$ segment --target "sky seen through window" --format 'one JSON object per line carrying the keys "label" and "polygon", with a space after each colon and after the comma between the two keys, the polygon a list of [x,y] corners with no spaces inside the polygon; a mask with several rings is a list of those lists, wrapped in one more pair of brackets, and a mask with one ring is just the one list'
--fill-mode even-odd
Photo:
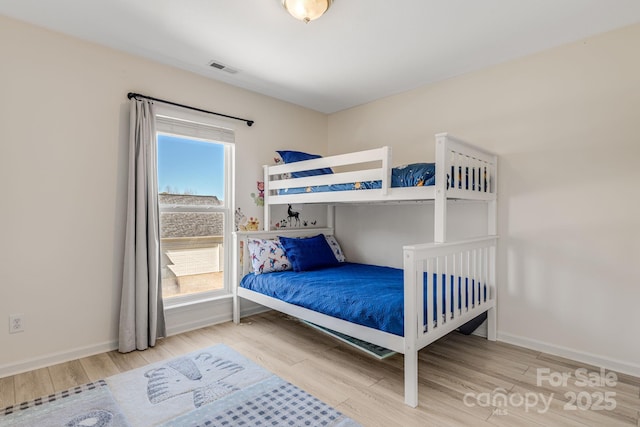
{"label": "sky seen through window", "polygon": [[223,201],[224,193],[224,144],[162,134],[158,134],[157,138],[158,146],[158,189],[160,193],[183,194],[206,196],[214,196]]}

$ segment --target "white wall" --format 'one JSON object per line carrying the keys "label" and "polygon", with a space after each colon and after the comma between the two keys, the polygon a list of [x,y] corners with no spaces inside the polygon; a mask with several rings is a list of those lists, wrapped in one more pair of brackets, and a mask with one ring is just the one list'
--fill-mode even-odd
{"label": "white wall", "polygon": [[[636,265],[640,257],[640,47],[640,24],[630,27],[363,105],[329,116],[329,153],[339,153],[391,144],[396,165],[421,159],[434,160],[434,133],[446,131],[499,153],[499,293],[498,338],[640,375],[640,341],[636,330],[640,322],[640,275]],[[417,237],[433,238],[424,224],[415,227],[416,233],[403,232],[395,223],[418,223],[417,206],[403,206],[349,208],[349,215],[336,224],[348,255],[380,261],[391,255],[390,264],[397,264],[402,243],[414,243]],[[357,234],[368,225],[374,225],[370,235]]]}
{"label": "white wall", "polygon": [[[322,154],[326,150],[327,116],[186,72],[5,18],[0,18],[0,179],[3,188],[0,217],[0,376],[81,355],[112,349],[117,337],[127,178],[128,92],[133,91],[211,110],[255,120],[253,128],[236,121],[237,203],[248,216],[262,216],[262,212],[249,197],[262,173],[261,164],[272,162],[275,149],[308,149]],[[25,315],[26,332],[8,335],[8,316],[17,313]],[[230,303],[204,321],[220,320],[220,315],[230,317]],[[186,321],[183,311],[171,314],[171,321]]]}
{"label": "white wall", "polygon": [[[434,241],[434,202],[418,203],[373,205],[369,204],[337,206],[335,228],[341,247],[350,261],[361,262],[398,268],[403,268],[402,245],[429,242]],[[487,204],[467,201],[449,202],[447,217],[447,239],[454,240],[487,235]]]}

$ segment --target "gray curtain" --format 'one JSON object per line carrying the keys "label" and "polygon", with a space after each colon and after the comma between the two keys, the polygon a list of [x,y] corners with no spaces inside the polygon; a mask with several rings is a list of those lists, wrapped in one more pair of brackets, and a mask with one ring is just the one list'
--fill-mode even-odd
{"label": "gray curtain", "polygon": [[142,350],[155,345],[157,338],[165,337],[166,333],[161,287],[159,216],[158,205],[156,139],[154,107],[150,100],[138,100],[134,98],[131,102],[128,195],[123,279],[119,331],[119,351],[124,353],[136,350]]}

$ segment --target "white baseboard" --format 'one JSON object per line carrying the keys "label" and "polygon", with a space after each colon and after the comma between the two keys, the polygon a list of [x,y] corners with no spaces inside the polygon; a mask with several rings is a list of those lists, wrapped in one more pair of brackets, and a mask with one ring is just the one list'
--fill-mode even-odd
{"label": "white baseboard", "polygon": [[118,348],[118,341],[111,341],[84,347],[79,347],[74,349],[62,351],[20,361],[16,363],[8,364],[0,366],[0,378],[2,378],[50,366],[57,364],[114,350]]}
{"label": "white baseboard", "polygon": [[[232,314],[229,310],[224,312],[218,312],[217,315],[209,316],[201,316],[195,319],[178,322],[169,322],[169,314],[167,314],[167,324],[171,324],[171,327],[167,327],[167,336],[170,336],[183,333],[232,320]],[[248,307],[243,307],[241,310],[241,317],[249,316],[270,310],[268,308],[255,304]]]}
{"label": "white baseboard", "polygon": [[622,361],[569,348],[518,336],[502,332],[498,332],[497,340],[503,342],[565,358],[578,362],[599,367],[625,374],[640,377],[640,365],[634,363]]}
{"label": "white baseboard", "polygon": [[[93,345],[48,354],[0,366],[0,378],[6,377],[62,363],[111,351],[118,350],[118,342],[115,340]],[[230,301],[227,303],[229,310],[224,309],[225,302],[213,303],[217,309],[211,310],[211,305],[205,305],[209,310],[203,317],[202,312],[195,313],[198,317],[194,319],[193,314],[204,308],[187,307],[174,308],[166,310],[167,330],[167,335],[169,336],[232,320]],[[265,307],[255,304],[242,306],[242,316],[248,316],[269,310]],[[211,316],[210,313],[218,313]]]}

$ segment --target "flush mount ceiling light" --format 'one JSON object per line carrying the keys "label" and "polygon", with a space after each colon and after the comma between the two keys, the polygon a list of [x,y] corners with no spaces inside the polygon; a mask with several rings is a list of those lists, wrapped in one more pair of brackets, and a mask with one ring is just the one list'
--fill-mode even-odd
{"label": "flush mount ceiling light", "polygon": [[282,3],[286,10],[294,17],[307,23],[320,17],[327,11],[334,0],[282,0]]}

